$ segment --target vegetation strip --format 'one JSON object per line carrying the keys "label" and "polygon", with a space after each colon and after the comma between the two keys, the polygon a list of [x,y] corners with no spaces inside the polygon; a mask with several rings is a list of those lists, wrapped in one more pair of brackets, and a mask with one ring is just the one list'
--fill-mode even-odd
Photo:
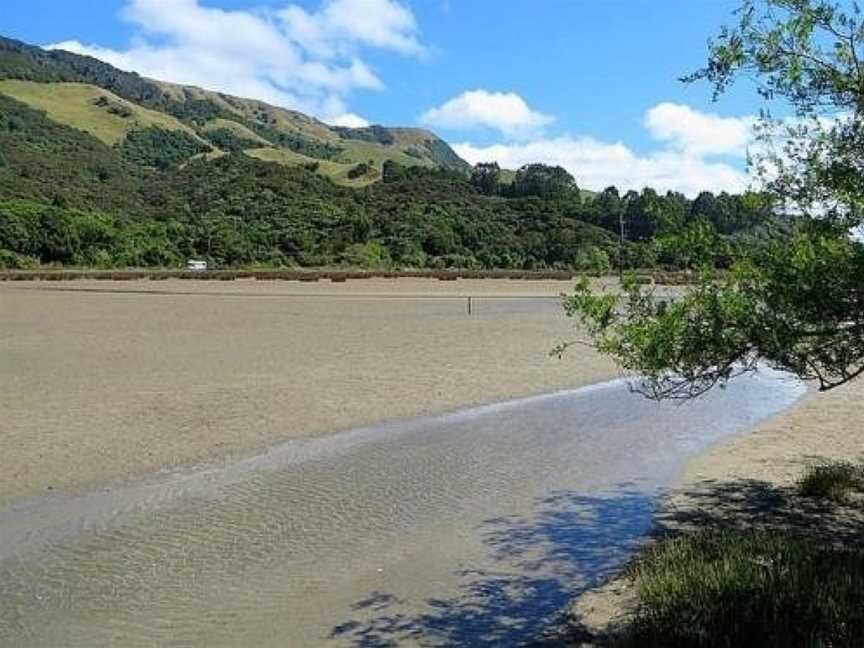
{"label": "vegetation strip", "polygon": [[[407,271],[371,271],[349,272],[337,270],[311,271],[209,271],[203,272],[172,270],[147,270],[97,271],[82,270],[0,271],[0,281],[54,281],[99,280],[114,281],[183,279],[187,280],[210,281],[216,280],[229,281],[244,279],[298,281],[312,281],[327,280],[338,283],[349,280],[414,278],[453,281],[460,279],[503,279],[535,281],[548,280],[568,281],[586,275],[579,273],[560,271],[534,272],[499,270],[479,271],[452,270],[444,271],[411,270]],[[653,271],[634,275],[634,280],[641,284],[678,285],[687,285],[695,282],[696,278],[692,273],[670,273]]]}

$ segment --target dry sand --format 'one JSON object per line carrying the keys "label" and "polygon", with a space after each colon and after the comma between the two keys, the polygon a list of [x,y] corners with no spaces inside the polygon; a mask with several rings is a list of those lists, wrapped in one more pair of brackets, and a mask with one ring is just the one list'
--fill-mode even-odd
{"label": "dry sand", "polygon": [[[328,434],[354,426],[597,382],[615,375],[613,364],[585,348],[574,348],[562,361],[547,354],[556,343],[573,337],[572,322],[564,317],[556,296],[573,284],[556,281],[385,279],[335,283],[259,282],[141,281],[11,282],[0,286],[0,506],[53,489],[79,489],[177,466],[221,460],[255,452],[282,440]],[[467,296],[473,295],[473,315],[466,314]]]}
{"label": "dry sand", "polygon": [[[826,541],[837,541],[850,519],[861,517],[860,509],[841,507],[825,510],[817,503],[808,503],[794,496],[794,487],[808,466],[828,461],[863,461],[864,455],[864,379],[827,392],[810,392],[798,405],[761,425],[752,433],[721,444],[690,462],[662,507],[658,520],[659,528],[668,531],[725,525],[786,529],[811,524],[822,528],[812,531]],[[604,636],[609,628],[625,621],[637,602],[630,578],[620,576],[580,597],[574,606],[574,619],[591,635]]]}

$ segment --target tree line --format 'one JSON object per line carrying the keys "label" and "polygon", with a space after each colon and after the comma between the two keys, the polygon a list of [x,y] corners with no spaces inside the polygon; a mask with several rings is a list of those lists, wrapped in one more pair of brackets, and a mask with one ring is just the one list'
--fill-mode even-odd
{"label": "tree line", "polygon": [[[571,175],[559,167],[527,165],[506,183],[491,165],[477,165],[470,174],[457,170],[384,164],[382,181],[360,190],[341,187],[303,167],[290,168],[254,159],[236,150],[214,161],[200,158],[181,163],[183,157],[206,150],[200,141],[147,128],[114,148],[81,131],[66,127],[17,101],[0,94],[0,261],[6,268],[56,264],[108,267],[182,265],[188,257],[204,257],[216,267],[259,265],[280,267],[344,265],[443,268],[570,269],[605,272],[617,267],[644,267],[662,263],[674,268],[691,267],[697,246],[735,245],[737,238],[755,236],[771,222],[769,205],[758,195],[703,194],[693,201],[677,193],[659,194],[650,189],[620,194],[613,186],[591,197],[579,189]],[[620,242],[620,224],[624,224],[624,245]]]}

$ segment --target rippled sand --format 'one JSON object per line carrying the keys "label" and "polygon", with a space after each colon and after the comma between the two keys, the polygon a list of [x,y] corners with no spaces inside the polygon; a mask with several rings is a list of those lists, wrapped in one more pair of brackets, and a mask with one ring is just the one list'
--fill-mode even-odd
{"label": "rippled sand", "polygon": [[535,637],[553,620],[573,592],[614,569],[640,541],[651,522],[657,489],[669,483],[686,459],[717,440],[741,432],[793,402],[803,391],[798,385],[763,377],[739,380],[693,404],[656,404],[630,392],[621,381],[352,431],[341,435],[283,443],[258,456],[213,469],[186,472],[76,496],[54,493],[0,513],[0,646],[253,646],[384,645],[513,646]]}
{"label": "rippled sand", "polygon": [[[245,455],[286,439],[323,435],[358,425],[596,382],[616,374],[612,364],[585,348],[575,348],[562,361],[547,355],[557,342],[573,338],[572,323],[563,316],[556,297],[572,283],[551,281],[397,279],[350,281],[346,283],[153,281],[21,282],[0,285],[0,505],[50,490],[69,490],[182,465]],[[473,295],[473,315],[466,315],[467,295]]]}

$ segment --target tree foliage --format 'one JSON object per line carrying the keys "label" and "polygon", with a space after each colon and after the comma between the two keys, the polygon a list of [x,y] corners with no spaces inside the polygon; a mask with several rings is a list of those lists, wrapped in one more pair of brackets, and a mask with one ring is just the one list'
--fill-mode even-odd
{"label": "tree foliage", "polygon": [[[739,198],[744,209],[727,209],[713,196],[704,193],[691,204],[691,225],[678,237],[660,241],[665,253],[677,247],[693,252],[689,262],[703,268],[698,286],[675,300],[662,299],[629,281],[621,292],[595,295],[584,282],[565,303],[568,312],[582,321],[598,347],[615,358],[625,370],[643,376],[642,390],[654,398],[695,396],[741,372],[754,371],[761,361],[819,383],[821,390],[839,386],[864,372],[864,247],[849,231],[861,224],[864,195],[864,68],[858,54],[864,44],[864,23],[859,9],[821,0],[744,0],[735,27],[725,27],[710,47],[707,66],[686,79],[710,81],[718,95],[741,75],[753,76],[765,100],[780,100],[795,110],[793,118],[775,119],[766,110],[758,131],[764,146],[754,163],[767,188],[766,194],[746,194]],[[763,213],[770,208],[788,214],[785,227],[769,227],[763,235],[720,240],[717,235],[739,227],[739,220]],[[717,272],[717,256],[728,257],[729,271]]]}
{"label": "tree foliage", "polygon": [[244,137],[227,128],[217,128],[203,132],[208,141],[221,150],[231,152],[239,152],[244,150],[258,148],[262,143],[249,137]]}
{"label": "tree foliage", "polygon": [[471,184],[481,193],[485,195],[495,195],[499,192],[500,184],[500,168],[497,162],[482,162],[475,165],[472,171],[470,179]]}
{"label": "tree foliage", "polygon": [[545,199],[563,198],[572,193],[579,194],[575,179],[566,170],[559,166],[553,166],[537,163],[532,163],[524,166],[517,170],[514,180],[509,190],[509,194],[514,197],[520,197],[533,196]]}

